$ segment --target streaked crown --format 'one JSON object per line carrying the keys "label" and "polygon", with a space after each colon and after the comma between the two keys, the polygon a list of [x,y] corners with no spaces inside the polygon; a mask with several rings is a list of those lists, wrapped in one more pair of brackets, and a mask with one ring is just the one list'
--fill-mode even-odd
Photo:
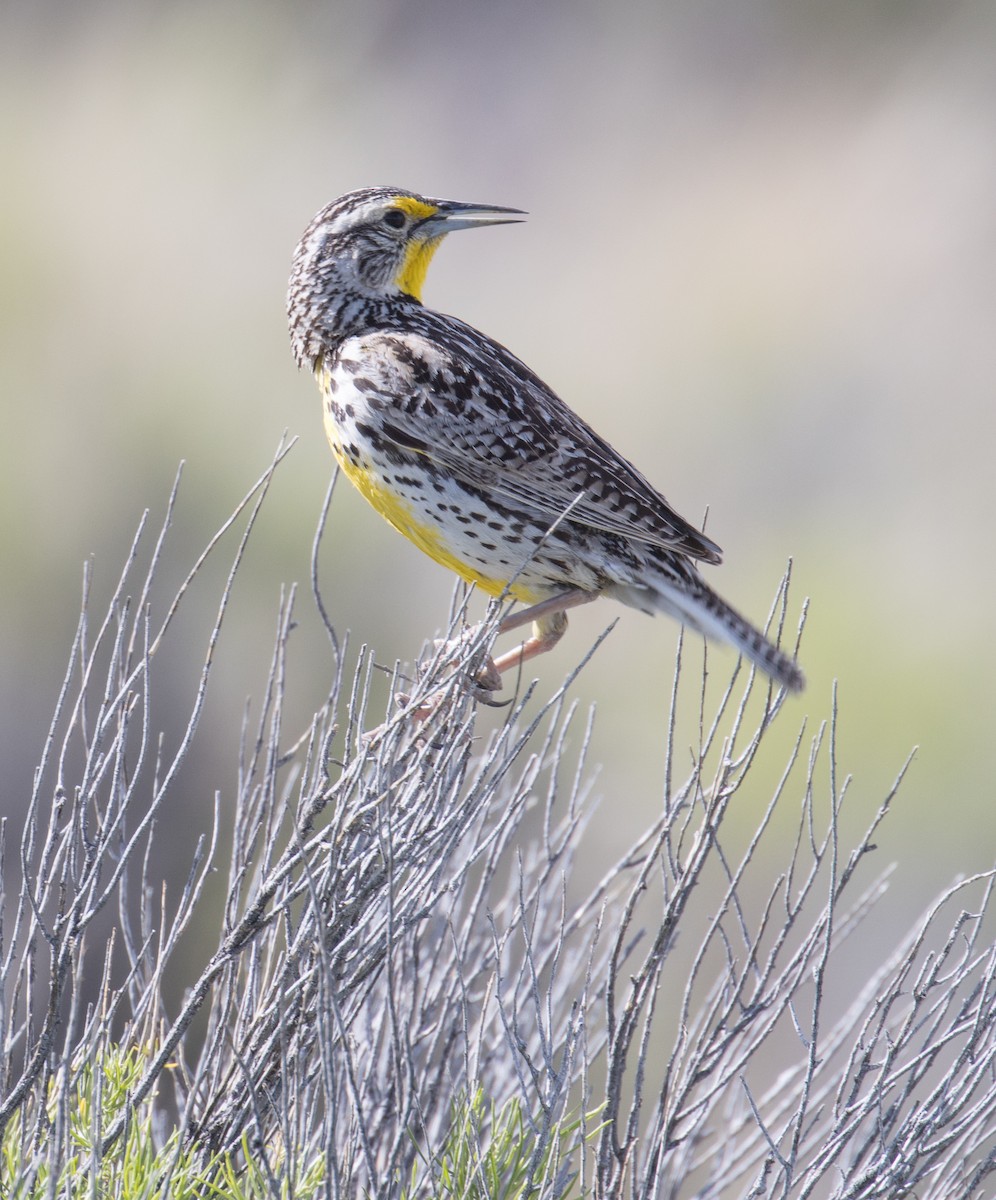
{"label": "streaked crown", "polygon": [[341,339],[384,320],[400,305],[421,303],[421,292],[429,263],[444,235],[457,229],[521,220],[521,210],[490,205],[472,204],[428,198],[399,188],[375,187],[347,193],[318,212],[305,231],[294,254],[287,304],[292,346],[298,364],[312,366]]}

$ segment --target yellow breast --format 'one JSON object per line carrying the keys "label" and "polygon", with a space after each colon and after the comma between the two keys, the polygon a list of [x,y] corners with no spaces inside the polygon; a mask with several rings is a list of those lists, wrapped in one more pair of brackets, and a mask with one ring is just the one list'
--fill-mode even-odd
{"label": "yellow breast", "polygon": [[505,592],[524,602],[532,602],[536,597],[533,592],[514,583],[509,586],[508,579],[486,575],[457,556],[447,544],[445,528],[422,520],[409,501],[383,482],[382,476],[370,462],[362,460],[358,462],[344,453],[340,432],[335,422],[326,414],[325,427],[329,444],[342,471],[377,512],[410,541],[436,562],[453,571],[466,581],[479,587],[493,597]]}

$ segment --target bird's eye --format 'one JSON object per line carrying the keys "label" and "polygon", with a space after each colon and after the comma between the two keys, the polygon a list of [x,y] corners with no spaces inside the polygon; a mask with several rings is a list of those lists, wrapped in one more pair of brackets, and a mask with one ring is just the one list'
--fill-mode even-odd
{"label": "bird's eye", "polygon": [[393,208],[387,210],[384,214],[382,219],[384,223],[394,229],[401,229],[405,223],[405,214],[399,209]]}

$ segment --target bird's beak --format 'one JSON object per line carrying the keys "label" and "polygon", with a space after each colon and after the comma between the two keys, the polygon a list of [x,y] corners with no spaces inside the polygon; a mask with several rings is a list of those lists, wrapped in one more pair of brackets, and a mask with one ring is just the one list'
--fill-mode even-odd
{"label": "bird's beak", "polygon": [[436,238],[453,231],[480,226],[519,222],[525,218],[525,212],[516,208],[449,201],[432,201],[436,208],[436,212],[419,223],[419,231],[427,239]]}

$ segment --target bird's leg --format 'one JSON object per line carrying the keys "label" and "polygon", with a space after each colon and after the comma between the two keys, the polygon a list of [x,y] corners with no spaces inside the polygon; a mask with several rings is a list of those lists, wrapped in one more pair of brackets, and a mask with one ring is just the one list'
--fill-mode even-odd
{"label": "bird's leg", "polygon": [[529,607],[506,615],[499,624],[498,631],[499,635],[515,630],[531,622],[539,624],[545,617],[557,614],[565,614],[567,610],[586,604],[596,599],[600,593],[570,589],[550,597]]}
{"label": "bird's leg", "polygon": [[[597,597],[597,593],[571,590],[552,597],[521,611],[506,616],[499,625],[499,635],[515,630],[528,623],[532,623],[531,636],[517,647],[490,661],[478,676],[478,683],[484,687],[493,682],[492,690],[496,690],[502,674],[552,649],[560,640],[568,626],[567,610],[592,601]],[[486,674],[487,682],[480,677]]]}
{"label": "bird's leg", "polygon": [[[553,648],[567,629],[567,610],[589,602],[597,597],[597,593],[585,592],[573,589],[555,595],[527,608],[507,615],[498,625],[498,637],[532,623],[531,636],[518,646],[495,659],[487,656],[473,676],[473,683],[481,693],[495,692],[500,688],[502,674]],[[455,656],[465,644],[476,636],[478,627],[473,627],[451,643],[437,643],[436,649],[452,649]]]}
{"label": "bird's leg", "polygon": [[[573,589],[558,594],[520,611],[508,615],[498,625],[498,636],[532,623],[531,636],[518,646],[495,659],[487,657],[470,678],[470,689],[475,698],[484,703],[501,706],[490,700],[491,694],[501,688],[501,675],[552,649],[562,637],[567,628],[567,610],[597,599],[597,593]],[[437,649],[452,649],[455,657],[469,640],[476,636],[476,627],[466,631],[458,640],[437,646]],[[424,719],[438,708],[438,696],[425,701],[414,714],[419,719]]]}

